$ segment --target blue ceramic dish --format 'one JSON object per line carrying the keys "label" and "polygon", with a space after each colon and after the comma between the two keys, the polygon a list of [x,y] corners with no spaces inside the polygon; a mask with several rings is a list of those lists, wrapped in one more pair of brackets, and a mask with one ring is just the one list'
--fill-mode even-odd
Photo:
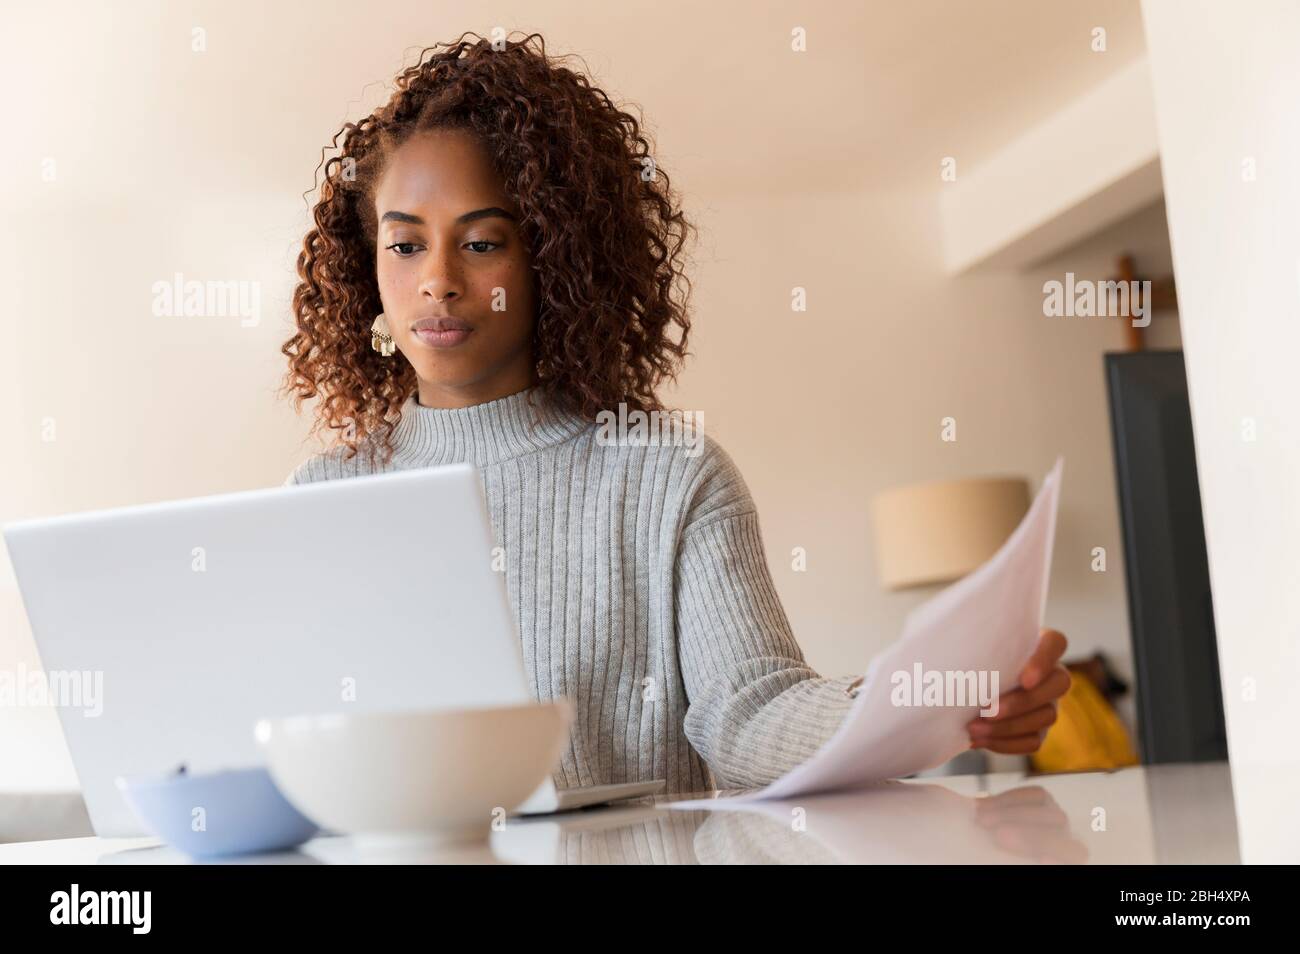
{"label": "blue ceramic dish", "polygon": [[296,809],[284,798],[264,767],[191,775],[183,768],[168,776],[119,777],[115,784],[142,823],[167,844],[195,858],[202,858],[285,850],[305,842],[319,831],[319,827]]}

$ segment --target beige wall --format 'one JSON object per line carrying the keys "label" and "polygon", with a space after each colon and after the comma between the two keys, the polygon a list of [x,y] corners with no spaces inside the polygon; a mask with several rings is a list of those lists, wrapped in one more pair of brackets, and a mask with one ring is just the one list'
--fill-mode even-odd
{"label": "beige wall", "polygon": [[[950,279],[944,276],[934,192],[818,196],[713,196],[706,225],[717,254],[700,265],[698,356],[675,398],[685,406],[705,409],[707,427],[736,457],[757,499],[773,572],[798,635],[816,667],[834,673],[859,669],[870,655],[896,636],[906,613],[936,588],[886,594],[877,583],[867,505],[872,494],[889,486],[925,479],[1002,473],[1030,477],[1035,487],[1060,452],[1067,459],[1048,613],[1049,623],[1071,636],[1072,654],[1106,650],[1124,675],[1131,675],[1122,553],[1101,355],[1123,347],[1120,325],[1100,319],[1048,319],[1042,315],[1042,283],[1073,270],[1078,278],[1108,278],[1118,249],[1133,253],[1139,266],[1165,276],[1170,269],[1163,206],[1152,206],[1068,253],[1024,273],[990,273]],[[1161,315],[1149,330],[1153,347],[1178,347],[1177,316]],[[808,313],[791,313],[789,288],[808,287]],[[939,421],[948,415],[957,419],[957,442],[942,442]],[[1095,546],[1107,548],[1107,572],[1090,569]],[[792,570],[793,547],[807,550],[807,571]]]}
{"label": "beige wall", "polygon": [[[582,51],[608,87],[642,104],[660,138],[660,154],[705,232],[698,254],[694,352],[675,402],[705,412],[706,427],[732,451],[754,490],[781,595],[812,663],[827,674],[857,670],[897,633],[903,616],[925,593],[883,594],[875,578],[866,503],[875,490],[913,480],[997,472],[1040,478],[1060,451],[1068,461],[1049,616],[1081,653],[1105,647],[1127,672],[1127,630],[1100,353],[1120,340],[1116,326],[1041,317],[1042,282],[1067,270],[1104,276],[1117,243],[1131,239],[1159,254],[1163,218],[1148,214],[1100,244],[1026,274],[943,275],[934,144],[991,129],[962,114],[961,95],[978,96],[973,80],[947,82],[900,52],[936,27],[919,6],[900,6],[895,25],[852,4],[805,10],[814,56],[799,62],[788,54],[789,17],[780,5],[757,4],[746,12],[642,4],[594,14],[558,2],[521,20],[502,7],[500,22],[543,28],[553,48]],[[168,7],[148,16],[86,4],[15,12],[0,61],[16,130],[0,183],[0,267],[10,348],[0,349],[1,520],[273,485],[316,448],[302,442],[308,426],[272,397],[282,369],[294,259],[307,219],[303,200],[322,147],[344,117],[358,118],[378,103],[405,50],[491,24],[470,4],[412,5],[357,23],[351,4]],[[165,319],[150,314],[151,285],[179,271],[189,278],[259,282],[261,322],[245,328],[239,318]],[[0,765],[22,767],[0,784],[72,784],[53,713],[26,711],[0,719]],[[0,554],[0,667],[37,661],[18,596]],[[1003,76],[980,103],[1005,104],[1021,82]],[[1112,554],[1108,574],[1089,571],[1089,549],[1101,544]],[[1020,42],[978,17],[951,30],[989,29],[1000,43]],[[809,312],[790,313],[790,288],[807,287]],[[939,419],[957,417],[958,442],[939,441]],[[195,23],[208,29],[208,53],[188,48]],[[808,572],[790,571],[790,549],[806,548]],[[915,98],[901,102],[890,85],[903,75]],[[1044,23],[1041,8],[1005,23]],[[44,159],[56,160],[54,181],[41,178]],[[856,35],[882,47],[866,58]]]}
{"label": "beige wall", "polygon": [[1300,180],[1300,125],[1295,118],[1300,96],[1300,8],[1283,0],[1266,0],[1245,9],[1201,1],[1144,0],[1160,138],[1187,343],[1186,355],[1212,586],[1226,728],[1243,863],[1293,863],[1300,852],[1300,824],[1294,807],[1298,766],[1294,704],[1300,684],[1300,589],[1296,587],[1300,522],[1300,429],[1296,417],[1300,388],[1295,359],[1300,350]]}

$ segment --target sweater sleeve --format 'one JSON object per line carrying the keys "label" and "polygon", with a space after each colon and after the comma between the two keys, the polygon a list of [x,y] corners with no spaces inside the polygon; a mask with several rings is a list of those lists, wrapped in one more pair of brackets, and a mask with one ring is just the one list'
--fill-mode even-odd
{"label": "sweater sleeve", "polygon": [[679,657],[689,702],[683,730],[694,747],[708,763],[720,788],[749,788],[765,786],[813,755],[836,731],[854,702],[844,691],[858,676],[823,678],[806,663],[781,604],[768,567],[757,514],[746,484],[727,453],[712,443],[680,542],[675,570],[675,607]]}

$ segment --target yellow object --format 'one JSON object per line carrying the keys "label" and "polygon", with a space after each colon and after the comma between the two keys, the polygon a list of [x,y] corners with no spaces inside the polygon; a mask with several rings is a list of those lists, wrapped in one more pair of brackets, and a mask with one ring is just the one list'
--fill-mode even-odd
{"label": "yellow object", "polygon": [[1130,742],[1127,731],[1115,712],[1090,679],[1073,672],[1071,687],[1058,704],[1058,716],[1037,752],[1030,757],[1034,770],[1045,772],[1069,772],[1112,769],[1138,764],[1138,758]]}

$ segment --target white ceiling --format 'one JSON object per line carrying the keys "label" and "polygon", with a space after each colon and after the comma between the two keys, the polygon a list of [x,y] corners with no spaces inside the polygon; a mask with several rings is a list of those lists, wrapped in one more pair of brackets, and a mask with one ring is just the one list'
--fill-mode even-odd
{"label": "white ceiling", "polygon": [[[578,52],[614,98],[639,102],[658,133],[660,155],[688,189],[811,190],[873,188],[933,178],[942,155],[976,164],[1002,142],[1143,52],[1138,0],[933,0],[718,3],[649,0],[591,3],[414,2],[359,5],[351,1],[141,3],[65,3],[12,10],[0,57],[15,135],[8,158],[33,162],[48,154],[112,169],[125,188],[178,176],[208,175],[257,189],[308,188],[319,151],[345,117],[357,119],[384,98],[384,84],[422,45],[495,26],[541,30],[555,52]],[[1108,29],[1109,52],[1090,52],[1090,30],[1097,25]],[[189,49],[190,29],[205,27],[209,51],[198,56]],[[807,28],[808,53],[790,52],[790,30]]]}

